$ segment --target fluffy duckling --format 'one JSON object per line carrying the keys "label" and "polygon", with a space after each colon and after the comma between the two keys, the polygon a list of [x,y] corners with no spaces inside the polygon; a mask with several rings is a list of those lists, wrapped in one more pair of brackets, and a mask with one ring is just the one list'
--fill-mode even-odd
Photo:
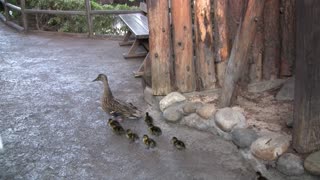
{"label": "fluffy duckling", "polygon": [[123,127],[121,126],[115,126],[113,127],[112,128],[113,132],[118,135],[122,135],[125,134],[125,131]]}
{"label": "fluffy duckling", "polygon": [[162,134],[162,132],[160,128],[151,124],[149,127],[149,131],[152,135],[157,136],[163,135]]}
{"label": "fluffy duckling", "polygon": [[126,137],[131,141],[129,142],[134,142],[139,139],[138,135],[137,134],[132,132],[131,129],[127,129],[126,132]]}
{"label": "fluffy duckling", "polygon": [[102,81],[104,85],[104,91],[103,96],[101,101],[103,110],[109,113],[115,113],[115,112],[120,115],[124,118],[135,119],[137,119],[141,117],[141,111],[136,108],[135,106],[130,103],[125,103],[115,98],[114,97],[109,86],[108,80],[107,76],[103,74],[99,74],[97,78],[92,81]]}
{"label": "fluffy duckling", "polygon": [[185,149],[186,148],[184,142],[183,143],[180,139],[179,141],[176,137],[173,137],[171,141],[171,142],[176,149],[181,150]]}
{"label": "fluffy duckling", "polygon": [[155,148],[156,146],[156,142],[152,139],[147,136],[148,135],[143,135],[143,143],[146,145],[147,149],[151,148]]}
{"label": "fluffy duckling", "polygon": [[149,126],[151,126],[153,123],[153,118],[148,114],[150,113],[146,112],[145,119],[146,124]]}
{"label": "fluffy duckling", "polygon": [[109,119],[108,122],[109,127],[113,128],[117,126],[121,126],[119,122],[115,120]]}

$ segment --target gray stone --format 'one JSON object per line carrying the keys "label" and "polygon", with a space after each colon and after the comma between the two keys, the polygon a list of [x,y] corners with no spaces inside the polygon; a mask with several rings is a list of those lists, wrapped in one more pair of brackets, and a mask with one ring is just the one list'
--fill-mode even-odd
{"label": "gray stone", "polygon": [[276,96],[276,99],[280,101],[287,100],[294,100],[294,78],[290,78],[282,87],[279,91]]}
{"label": "gray stone", "polygon": [[183,108],[184,113],[187,114],[195,113],[196,112],[198,108],[202,107],[204,105],[200,102],[188,102],[188,104],[187,102]]}
{"label": "gray stone", "polygon": [[277,164],[277,169],[284,174],[289,176],[300,175],[304,173],[303,161],[302,160],[300,157],[291,153],[285,153],[278,159]]}
{"label": "gray stone", "polygon": [[250,129],[245,129],[241,128],[243,129],[234,129],[231,134],[233,143],[237,145],[238,147],[242,148],[246,148],[251,146],[251,145],[258,137],[257,133],[254,130]]}
{"label": "gray stone", "polygon": [[248,91],[250,92],[257,93],[266,91],[278,88],[287,81],[285,80],[287,79],[274,79],[276,80],[272,80],[260,82],[252,83],[248,85]]}
{"label": "gray stone", "polygon": [[203,107],[198,108],[196,112],[197,112],[198,115],[205,119],[209,119],[216,111],[216,108],[214,104],[206,104],[202,106]]}
{"label": "gray stone", "polygon": [[215,121],[218,127],[222,130],[226,132],[230,132],[233,128],[242,128],[246,127],[246,122],[245,118],[242,113],[239,112],[227,107],[227,108],[220,109],[216,112],[215,117]]}
{"label": "gray stone", "polygon": [[319,177],[320,173],[320,151],[316,151],[318,152],[315,152],[311,154],[305,159],[304,164],[305,169],[309,172],[314,175],[318,175]]}
{"label": "gray stone", "polygon": [[209,126],[208,127],[208,122],[206,121],[209,121],[202,118],[197,114],[195,113],[193,113],[189,115],[184,117],[180,122],[180,124],[195,128],[201,130],[207,130]]}
{"label": "gray stone", "polygon": [[279,156],[286,152],[290,144],[290,140],[291,140],[289,136],[279,135],[277,136],[266,136],[258,138],[255,142],[252,143],[251,148],[251,152],[257,157],[263,160],[270,161],[277,159]]}
{"label": "gray stone", "polygon": [[180,103],[175,103],[177,104],[174,104],[165,109],[163,113],[163,116],[166,120],[171,122],[175,122],[181,119],[182,115],[182,108]]}
{"label": "gray stone", "polygon": [[163,112],[166,108],[175,103],[182,102],[186,100],[186,99],[181,93],[177,92],[172,92],[170,93],[161,100],[159,104],[160,106],[160,110]]}

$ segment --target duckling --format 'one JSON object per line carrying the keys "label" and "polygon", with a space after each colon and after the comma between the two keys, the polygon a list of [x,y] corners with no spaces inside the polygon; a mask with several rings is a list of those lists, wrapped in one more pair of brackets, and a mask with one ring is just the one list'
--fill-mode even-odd
{"label": "duckling", "polygon": [[121,126],[119,122],[115,120],[109,119],[108,122],[109,127],[113,128],[117,126]]}
{"label": "duckling", "polygon": [[259,180],[268,180],[266,177],[262,176],[261,172],[257,171],[256,174],[257,175],[256,179]]}
{"label": "duckling", "polygon": [[108,79],[108,77],[107,76],[103,74],[99,74],[97,78],[92,81],[102,81],[104,85],[104,91],[103,96],[101,101],[102,105],[102,109],[108,113],[112,113],[116,112],[116,113],[121,115],[124,118],[135,119],[139,119],[141,116],[141,111],[131,103],[125,103],[115,98],[114,97],[109,86]]}
{"label": "duckling", "polygon": [[181,150],[182,150],[186,148],[184,142],[183,143],[180,139],[179,141],[176,137],[173,137],[171,141],[171,142],[174,146],[176,149]]}
{"label": "duckling", "polygon": [[123,127],[121,126],[115,126],[113,127],[112,128],[113,132],[118,135],[122,135],[125,134],[125,131]]}
{"label": "duckling", "polygon": [[149,126],[151,126],[153,123],[153,118],[148,114],[150,113],[146,112],[145,119],[146,124]]}
{"label": "duckling", "polygon": [[152,135],[157,136],[163,135],[162,134],[162,132],[160,128],[156,126],[155,127],[152,123],[149,127],[149,131]]}
{"label": "duckling", "polygon": [[127,129],[126,132],[126,137],[131,141],[129,142],[134,142],[139,139],[138,135],[137,134],[132,132],[131,129]]}
{"label": "duckling", "polygon": [[156,146],[156,142],[152,139],[147,136],[148,135],[143,135],[143,142],[147,147],[147,149],[151,148],[155,148]]}

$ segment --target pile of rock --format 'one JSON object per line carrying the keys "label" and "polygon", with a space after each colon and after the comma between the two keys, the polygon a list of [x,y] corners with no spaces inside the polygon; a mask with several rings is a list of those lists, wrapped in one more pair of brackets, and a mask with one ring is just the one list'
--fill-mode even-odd
{"label": "pile of rock", "polygon": [[[291,136],[273,133],[261,133],[257,132],[253,129],[248,128],[244,114],[243,116],[244,111],[241,107],[237,107],[217,109],[214,104],[205,104],[201,102],[189,102],[186,97],[177,92],[173,92],[164,97],[160,102],[160,109],[163,113],[163,116],[166,121],[173,123],[177,123],[201,130],[207,131],[221,136],[227,140],[230,140],[242,150],[251,153],[260,163],[273,162],[278,170],[284,174],[290,176],[295,176],[305,174],[304,167],[313,174],[319,175],[320,154],[319,153],[315,155],[317,157],[307,158],[303,166],[303,160],[298,156],[290,153],[286,153],[290,145]],[[318,164],[315,164],[314,159],[316,159]]]}

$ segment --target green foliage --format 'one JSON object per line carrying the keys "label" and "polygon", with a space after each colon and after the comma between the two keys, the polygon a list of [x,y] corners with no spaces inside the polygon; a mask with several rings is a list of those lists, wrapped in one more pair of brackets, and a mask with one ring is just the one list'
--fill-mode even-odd
{"label": "green foliage", "polygon": [[[50,30],[65,32],[71,32],[82,33],[88,31],[86,19],[86,16],[55,15],[41,15],[40,26],[45,27]],[[31,0],[27,2],[27,7],[30,8],[46,9],[51,10],[85,10],[85,5],[84,0]],[[94,28],[94,32],[98,34],[120,34],[125,29],[121,27],[114,27],[118,20],[117,16],[113,15],[101,15],[99,16],[94,16],[93,21]],[[96,2],[91,0],[91,6],[92,10],[128,10],[137,9],[137,7],[131,7],[125,4],[102,5]]]}

